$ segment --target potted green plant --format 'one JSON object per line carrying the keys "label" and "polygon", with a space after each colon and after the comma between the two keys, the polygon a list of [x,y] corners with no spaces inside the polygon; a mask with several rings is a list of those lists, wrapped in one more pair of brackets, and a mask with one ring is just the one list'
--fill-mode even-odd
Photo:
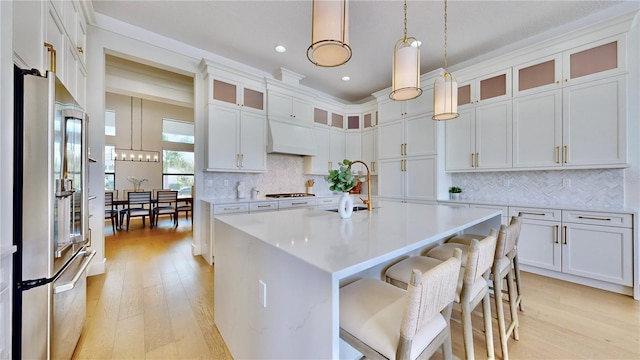
{"label": "potted green plant", "polygon": [[353,201],[348,192],[360,182],[365,180],[361,170],[354,174],[351,168],[352,162],[345,158],[339,165],[339,169],[334,169],[330,170],[328,175],[324,179],[330,183],[330,191],[338,191],[342,193],[339,203],[338,212],[342,218],[349,218],[353,210]]}
{"label": "potted green plant", "polygon": [[453,200],[459,200],[460,194],[462,193],[462,189],[460,187],[456,186],[451,186],[449,189],[450,199]]}

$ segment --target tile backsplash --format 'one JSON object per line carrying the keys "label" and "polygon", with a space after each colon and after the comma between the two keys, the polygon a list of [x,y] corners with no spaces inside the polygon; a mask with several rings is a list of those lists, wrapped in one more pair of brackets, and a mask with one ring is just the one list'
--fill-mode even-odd
{"label": "tile backsplash", "polygon": [[540,171],[494,172],[460,173],[452,175],[452,185],[460,186],[463,190],[462,199],[482,201],[494,201],[502,203],[541,204],[560,204],[584,207],[619,208],[624,206],[624,169],[595,169],[593,170],[562,170]]}
{"label": "tile backsplash", "polygon": [[[313,189],[313,193],[319,195],[331,194],[328,183],[324,180],[324,176],[320,175],[305,175],[303,169],[303,157],[296,155],[274,154],[267,154],[267,172],[255,174],[247,173],[232,173],[204,172],[204,197],[227,198],[235,198],[237,194],[236,190],[238,182],[244,182],[247,189],[247,195],[250,195],[251,188],[256,187],[260,190],[261,195],[273,193],[279,193],[306,192],[305,181],[312,178],[315,182]],[[228,183],[228,186],[224,186],[225,179]],[[375,185],[371,187],[375,190]]]}

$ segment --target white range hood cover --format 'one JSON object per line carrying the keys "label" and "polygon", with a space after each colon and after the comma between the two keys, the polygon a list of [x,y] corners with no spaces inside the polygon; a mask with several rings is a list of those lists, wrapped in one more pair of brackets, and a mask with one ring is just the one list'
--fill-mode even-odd
{"label": "white range hood cover", "polygon": [[269,119],[269,133],[268,138],[267,153],[278,153],[300,155],[309,155],[313,156],[317,154],[316,145],[311,128],[307,126],[301,125]]}

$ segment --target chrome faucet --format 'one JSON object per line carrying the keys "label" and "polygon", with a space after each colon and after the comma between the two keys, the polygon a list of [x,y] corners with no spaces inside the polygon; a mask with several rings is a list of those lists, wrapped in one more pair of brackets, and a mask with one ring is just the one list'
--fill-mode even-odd
{"label": "chrome faucet", "polygon": [[371,189],[370,172],[368,167],[366,163],[360,160],[352,161],[352,165],[356,163],[360,163],[363,164],[367,172],[367,178],[366,176],[367,186],[367,198],[366,200],[361,198],[360,196],[360,198],[363,203],[363,204],[367,205],[367,210],[370,211],[372,210],[371,193]]}

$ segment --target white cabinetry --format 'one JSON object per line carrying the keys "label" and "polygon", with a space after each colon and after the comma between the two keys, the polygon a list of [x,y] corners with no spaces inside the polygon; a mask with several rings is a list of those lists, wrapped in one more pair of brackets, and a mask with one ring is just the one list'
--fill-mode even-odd
{"label": "white cabinetry", "polygon": [[330,129],[325,126],[317,126],[312,128],[313,133],[317,148],[317,152],[315,156],[306,156],[304,159],[304,170],[305,174],[327,175],[329,170],[336,168],[345,158],[346,153],[345,134],[344,130]]}
{"label": "white cabinetry", "polygon": [[431,113],[409,118],[380,124],[377,128],[378,134],[377,144],[378,152],[378,160],[394,158],[405,156],[435,155],[437,151],[436,129],[437,123],[431,120]]}
{"label": "white cabinetry", "polygon": [[282,119],[311,124],[312,122],[313,107],[310,101],[276,91],[268,90],[267,111],[270,118]]}
{"label": "white cabinetry", "polygon": [[264,115],[213,105],[208,105],[208,171],[224,171],[257,172],[266,171],[266,120]]}
{"label": "white cabinetry", "polygon": [[633,216],[630,214],[551,209],[527,208],[509,208],[512,216],[522,213],[524,218],[518,245],[518,254],[520,262],[525,270],[614,291],[631,294],[633,285]]}
{"label": "white cabinetry", "polygon": [[44,74],[47,70],[55,72],[57,76],[81,106],[85,106],[86,70],[85,63],[86,23],[83,7],[79,1],[17,1],[13,3],[14,33],[14,58],[17,65],[22,68],[35,68]]}
{"label": "white cabinetry", "polygon": [[563,52],[514,67],[514,168],[565,167],[591,167],[624,165],[626,161],[626,122],[627,94],[626,75],[622,75],[626,70],[626,43],[623,36],[614,36],[577,47]]}
{"label": "white cabinetry", "polygon": [[377,156],[376,152],[377,146],[377,129],[372,128],[370,129],[366,129],[362,132],[361,137],[361,157],[364,162],[368,164],[371,174],[377,174]]}
{"label": "white cabinetry", "polygon": [[433,88],[423,88],[423,94],[415,99],[404,101],[393,101],[389,99],[386,99],[378,103],[378,119],[379,123],[383,123],[433,112]]}
{"label": "white cabinetry", "polygon": [[435,201],[437,197],[436,187],[437,156],[423,156],[378,160],[378,195],[380,198],[393,199],[405,201]]}
{"label": "white cabinetry", "polygon": [[512,102],[508,100],[476,106],[470,106],[460,110],[460,117],[454,120],[445,123],[445,154],[446,170],[451,171],[482,169],[503,169],[512,167]]}
{"label": "white cabinetry", "polygon": [[264,114],[264,90],[255,86],[244,84],[240,81],[229,80],[216,77],[212,82],[212,96],[215,103],[222,106],[228,106],[241,108],[245,111],[249,111],[257,113]]}
{"label": "white cabinetry", "polygon": [[[357,160],[363,160],[362,151],[362,135],[359,131],[357,132],[347,132],[345,135],[345,158],[352,161]],[[356,171],[355,166],[360,166],[360,163],[353,166]]]}
{"label": "white cabinetry", "polygon": [[458,88],[458,105],[461,107],[483,104],[504,100],[511,98],[511,68],[487,74],[467,81],[460,81]]}

